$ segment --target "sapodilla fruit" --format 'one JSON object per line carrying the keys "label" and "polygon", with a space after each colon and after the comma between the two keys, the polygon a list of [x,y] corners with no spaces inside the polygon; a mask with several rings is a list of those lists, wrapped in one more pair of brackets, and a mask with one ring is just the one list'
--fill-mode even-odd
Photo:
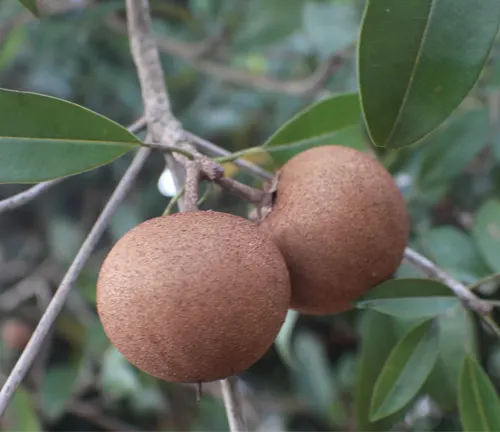
{"label": "sapodilla fruit", "polygon": [[335,145],[315,147],[302,152],[291,159],[280,169],[274,205],[271,211],[260,224],[261,228],[268,232],[281,251],[288,266],[292,288],[291,308],[306,314],[327,314],[341,312],[350,308],[353,301],[371,288],[387,279],[396,271],[402,260],[409,233],[409,221],[404,200],[392,177],[376,159],[351,148]]}
{"label": "sapodilla fruit", "polygon": [[135,366],[155,377],[174,382],[207,382],[225,378],[244,371],[265,354],[272,344],[284,320],[290,301],[290,284],[286,264],[276,245],[261,232],[255,224],[241,217],[213,211],[195,211],[154,218],[144,222],[127,232],[114,246],[106,257],[99,273],[97,285],[97,310],[105,332],[114,346]]}

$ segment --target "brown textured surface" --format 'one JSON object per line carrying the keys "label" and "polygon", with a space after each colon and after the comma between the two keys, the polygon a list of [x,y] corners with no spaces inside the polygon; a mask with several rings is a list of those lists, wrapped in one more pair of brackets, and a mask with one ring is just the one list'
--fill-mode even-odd
{"label": "brown textured surface", "polygon": [[274,209],[261,224],[261,228],[268,231],[281,250],[288,265],[292,286],[292,308],[311,314],[325,314],[338,312],[348,309],[352,300],[358,297],[370,288],[390,277],[401,263],[409,232],[409,223],[404,200],[391,176],[380,163],[368,155],[346,147],[332,145],[313,148],[303,152],[291,159],[281,168]]}
{"label": "brown textured surface", "polygon": [[224,378],[243,371],[260,358],[272,344],[283,322],[290,300],[290,284],[285,262],[277,247],[261,233],[254,224],[240,217],[212,211],[196,211],[151,219],[130,230],[112,249],[104,262],[99,275],[97,287],[97,307],[105,332],[119,351],[136,366],[152,375],[169,381],[206,382]]}

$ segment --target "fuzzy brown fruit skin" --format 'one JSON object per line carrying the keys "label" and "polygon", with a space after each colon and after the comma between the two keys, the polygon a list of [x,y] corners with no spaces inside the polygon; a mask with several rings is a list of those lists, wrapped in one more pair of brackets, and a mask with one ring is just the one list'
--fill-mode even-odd
{"label": "fuzzy brown fruit skin", "polygon": [[409,233],[409,220],[404,199],[389,173],[377,160],[361,152],[344,146],[330,145],[312,148],[293,157],[281,168],[277,185],[276,200],[272,210],[260,224],[261,229],[268,232],[281,251],[288,266],[292,287],[291,308],[307,314],[327,314],[341,312],[351,308],[351,302],[376,285],[387,279],[396,271],[402,260]]}
{"label": "fuzzy brown fruit skin", "polygon": [[244,371],[261,357],[270,348],[284,320],[290,302],[290,282],[285,262],[276,245],[261,232],[256,225],[241,217],[213,211],[196,211],[155,218],[142,223],[125,234],[110,251],[101,268],[97,285],[97,308],[104,330],[115,347],[133,364],[155,377],[174,382],[207,382],[225,378]]}

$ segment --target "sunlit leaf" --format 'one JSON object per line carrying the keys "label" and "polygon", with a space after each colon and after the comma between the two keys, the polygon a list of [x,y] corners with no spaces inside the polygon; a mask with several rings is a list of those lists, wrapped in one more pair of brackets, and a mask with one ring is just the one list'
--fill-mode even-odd
{"label": "sunlit leaf", "polygon": [[360,123],[360,108],[357,93],[347,93],[333,96],[314,103],[300,112],[286,123],[265,142],[264,147],[288,145],[287,152],[272,152],[271,155],[276,163],[280,165],[296,154],[310,147],[327,144],[333,144],[349,146],[361,150],[365,145]]}
{"label": "sunlit leaf", "polygon": [[491,199],[480,208],[476,214],[473,230],[473,235],[476,241],[480,251],[484,259],[495,272],[500,272],[500,255],[498,252],[500,249],[500,201],[495,199]]}
{"label": "sunlit leaf", "polygon": [[487,375],[478,363],[471,355],[465,357],[460,375],[458,398],[458,403],[461,422],[464,431],[476,432],[479,431],[496,431],[500,430],[500,399],[492,383]]}
{"label": "sunlit leaf", "polygon": [[474,86],[487,59],[497,34],[500,20],[500,2],[492,0],[371,0],[367,4],[360,37],[358,65],[361,97],[366,123],[373,141],[376,145],[391,148],[405,147],[419,140],[439,126],[455,109]]}
{"label": "sunlit leaf", "polygon": [[34,183],[54,178],[76,174],[107,164],[140,145],[140,141],[124,127],[101,115],[70,102],[40,94],[0,89],[0,111],[2,115],[0,122],[0,183]]}
{"label": "sunlit leaf", "polygon": [[418,392],[431,372],[436,361],[438,349],[438,335],[431,319],[416,326],[400,340],[391,352],[377,380],[373,393],[371,407],[371,419],[377,420],[396,412],[405,406]]}

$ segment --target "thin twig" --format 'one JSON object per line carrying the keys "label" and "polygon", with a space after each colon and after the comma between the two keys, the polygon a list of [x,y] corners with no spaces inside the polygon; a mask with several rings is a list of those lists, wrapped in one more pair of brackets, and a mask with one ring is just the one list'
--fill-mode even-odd
{"label": "thin twig", "polygon": [[[159,52],[152,31],[152,26],[148,0],[126,0],[127,22],[132,56],[138,72],[147,123],[152,142],[175,147],[184,148],[195,156],[199,156],[199,168],[202,168],[203,155],[199,154],[194,147],[187,142],[187,138],[181,124],[175,117],[172,112],[164,75],[159,58]],[[228,418],[231,425],[231,431],[242,431],[247,429],[241,418],[241,414],[238,410],[239,406],[235,402],[239,396],[228,380],[223,380],[222,385],[229,392],[226,409]],[[220,178],[223,173],[212,160],[201,174],[213,180]],[[173,157],[185,166],[190,167],[185,158],[177,154]],[[177,177],[176,171],[171,169],[173,176]],[[176,182],[180,182],[178,177]]]}
{"label": "thin twig", "polygon": [[186,165],[186,178],[184,198],[184,211],[198,211],[198,186],[200,179],[200,169],[196,161],[192,161]]}
{"label": "thin twig", "polygon": [[52,180],[51,180],[40,183],[20,193],[13,196],[0,201],[0,214],[8,211],[16,209],[24,205],[33,200],[46,191],[57,184],[61,182],[65,178],[57,178]]}
{"label": "thin twig", "polygon": [[434,278],[442,282],[449,287],[462,302],[470,309],[475,311],[481,315],[488,315],[492,309],[491,305],[475,296],[466,286],[452,277],[431,261],[417,252],[407,247],[404,254],[406,261],[418,268],[429,277]]}
{"label": "thin twig", "polygon": [[[63,177],[40,183],[18,194],[0,201],[0,214],[4,212],[16,209],[33,200],[46,191],[68,177]],[[145,119],[142,117],[127,128],[131,133],[136,133],[145,127]]]}
{"label": "thin twig", "polygon": [[[212,156],[218,156],[227,157],[231,156],[231,152],[218,146],[215,144],[192,133],[185,131],[186,135],[188,139],[192,142],[199,148],[210,154]],[[236,159],[233,163],[242,168],[255,175],[264,179],[269,180],[273,178],[273,174],[265,170],[257,165],[242,159]]]}
{"label": "thin twig", "polygon": [[240,393],[237,387],[237,377],[230,377],[221,381],[221,387],[225,406],[227,411],[230,430],[233,432],[239,432],[247,430],[245,420],[243,417],[243,412],[241,402],[239,398]]}
{"label": "thin twig", "polygon": [[134,159],[119,183],[84,242],[72,264],[69,268],[37,326],[28,344],[17,362],[0,392],[0,416],[1,418],[16,390],[30,368],[54,322],[57,318],[71,289],[96,245],[107,227],[108,223],[118,206],[128,193],[151,151],[147,148],[141,148],[137,153]]}
{"label": "thin twig", "polygon": [[[252,87],[261,91],[278,93],[301,97],[314,95],[322,92],[325,83],[335,71],[339,69],[345,58],[347,50],[329,58],[318,66],[314,72],[304,78],[284,80],[264,75],[260,75],[240,69],[236,69],[220,63],[200,57],[200,53],[206,45],[206,41],[195,44],[177,41],[161,37],[154,37],[160,51],[180,58],[192,64],[196,70],[228,83],[248,87]],[[116,31],[124,32],[126,27],[118,15],[114,14],[108,17],[107,24]]]}

